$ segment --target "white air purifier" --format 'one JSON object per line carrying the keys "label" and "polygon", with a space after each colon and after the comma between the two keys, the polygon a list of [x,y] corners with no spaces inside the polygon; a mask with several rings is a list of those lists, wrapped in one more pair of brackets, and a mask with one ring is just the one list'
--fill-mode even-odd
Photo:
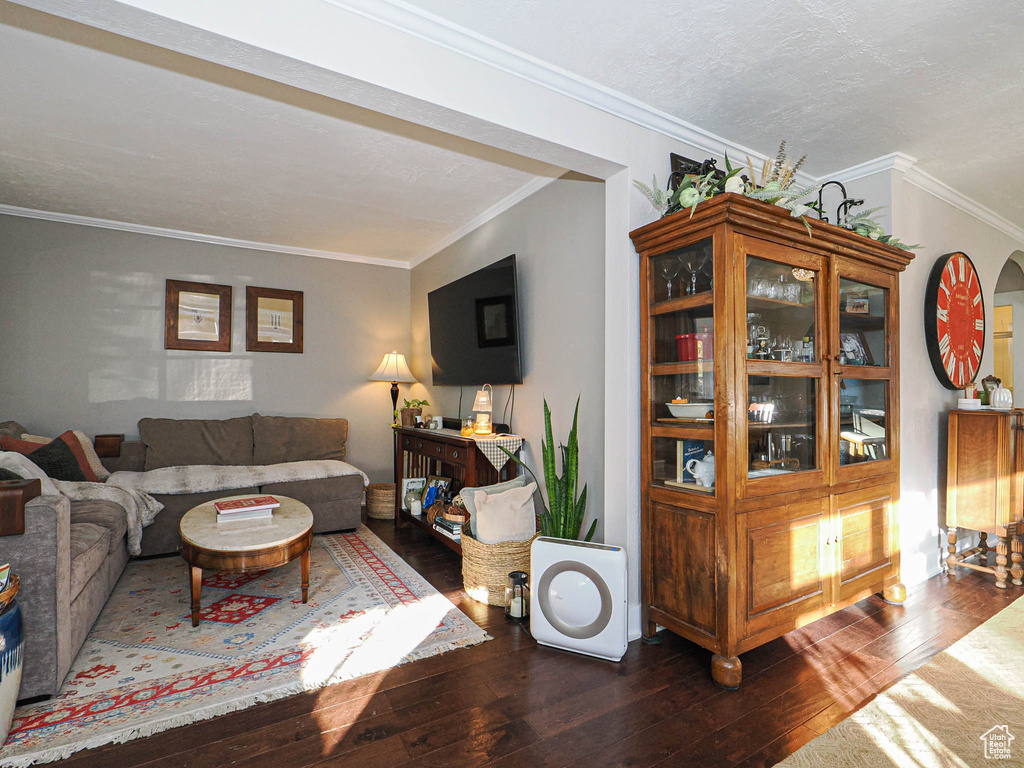
{"label": "white air purifier", "polygon": [[627,563],[625,550],[620,547],[547,537],[537,537],[531,549],[530,612],[530,633],[541,644],[619,662],[627,648]]}

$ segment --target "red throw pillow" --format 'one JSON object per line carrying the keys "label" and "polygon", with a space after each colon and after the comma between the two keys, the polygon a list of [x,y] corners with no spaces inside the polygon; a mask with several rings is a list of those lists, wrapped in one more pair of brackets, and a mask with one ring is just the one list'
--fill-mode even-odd
{"label": "red throw pillow", "polygon": [[[69,447],[87,482],[99,482],[98,478],[89,463],[77,437],[69,430],[55,438],[52,442],[61,441]],[[0,440],[0,449],[17,452],[29,457],[35,451],[41,448],[43,444],[15,439],[4,435]]]}

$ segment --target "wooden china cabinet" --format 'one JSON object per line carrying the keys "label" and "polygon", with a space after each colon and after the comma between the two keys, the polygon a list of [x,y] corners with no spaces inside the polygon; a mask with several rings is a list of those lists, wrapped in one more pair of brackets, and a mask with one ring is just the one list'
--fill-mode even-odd
{"label": "wooden china cabinet", "polygon": [[906,597],[899,576],[897,508],[899,485],[898,275],[913,257],[908,253],[813,219],[809,222],[813,235],[783,208],[727,193],[700,204],[691,218],[685,210],[630,233],[640,257],[643,361],[642,402],[642,603],[644,636],[652,636],[658,624],[711,650],[713,678],[724,687],[738,687],[742,676],[740,654],[878,591],[895,603]]}

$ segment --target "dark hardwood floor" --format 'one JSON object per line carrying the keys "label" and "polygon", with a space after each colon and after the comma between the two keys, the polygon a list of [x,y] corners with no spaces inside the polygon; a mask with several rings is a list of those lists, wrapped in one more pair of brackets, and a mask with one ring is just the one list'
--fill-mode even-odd
{"label": "dark hardwood floor", "polygon": [[971,572],[959,577],[937,576],[915,591],[903,607],[891,606],[875,596],[743,655],[744,681],[739,691],[723,691],[710,680],[708,652],[667,632],[660,646],[633,643],[619,665],[537,646],[521,626],[505,623],[501,610],[477,604],[461,591],[460,558],[411,526],[395,534],[390,522],[368,521],[369,528],[496,639],[473,647],[418,661],[395,669],[128,742],[79,753],[60,763],[76,768],[145,766],[149,768],[237,766],[244,768],[476,766],[564,768],[568,766],[770,766],[844,718],[1016,599],[1022,589],[996,590],[990,578]]}

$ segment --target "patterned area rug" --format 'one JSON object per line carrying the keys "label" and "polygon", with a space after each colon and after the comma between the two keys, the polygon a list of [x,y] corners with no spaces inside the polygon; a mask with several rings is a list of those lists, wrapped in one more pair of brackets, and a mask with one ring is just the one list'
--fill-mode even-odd
{"label": "patterned area rug", "polygon": [[384,669],[491,639],[364,526],[354,533],[317,536],[312,543],[309,604],[301,604],[299,561],[271,570],[242,575],[204,572],[200,627],[191,627],[187,567],[179,557],[130,562],[79,653],[57,698],[18,709],[7,742],[0,751],[0,766],[21,766],[58,759],[81,749],[128,740]]}
{"label": "patterned area rug", "polygon": [[1019,599],[864,707],[777,765],[787,768],[880,768],[891,766],[914,768],[963,768],[967,766],[1024,765],[1024,599]]}

